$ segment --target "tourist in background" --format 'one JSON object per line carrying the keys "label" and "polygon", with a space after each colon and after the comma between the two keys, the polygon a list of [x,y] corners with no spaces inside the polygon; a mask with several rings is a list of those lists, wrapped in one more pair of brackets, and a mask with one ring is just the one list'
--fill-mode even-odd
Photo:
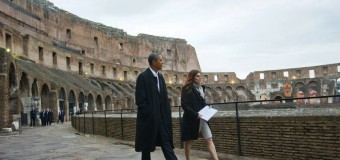
{"label": "tourist in background", "polygon": [[37,113],[35,109],[35,107],[33,107],[30,112],[30,118],[31,122],[30,120],[30,125],[31,127],[35,127]]}
{"label": "tourist in background", "polygon": [[41,125],[44,126],[45,126],[45,120],[44,115],[45,109],[42,109],[40,113],[39,112],[39,117],[41,121]]}
{"label": "tourist in background", "polygon": [[59,121],[61,121],[61,125],[62,123],[63,125],[65,112],[62,110],[61,110],[58,115],[58,119],[57,123],[58,125]]}
{"label": "tourist in background", "polygon": [[47,125],[51,126],[51,124],[53,120],[53,111],[49,109],[48,108],[47,119]]}
{"label": "tourist in background", "polygon": [[139,75],[136,81],[136,87],[135,94],[137,109],[138,109],[137,114],[136,132],[135,145],[135,150],[138,152],[142,152],[142,160],[151,160],[150,153],[154,151],[156,146],[161,146],[164,156],[166,160],[178,160],[173,150],[172,120],[170,104],[169,105],[167,89],[164,78],[158,71],[162,69],[163,65],[163,58],[161,54],[154,52],[149,55],[148,60],[150,67],[143,72]]}
{"label": "tourist in background", "polygon": [[181,98],[181,105],[184,111],[182,120],[181,135],[181,141],[184,142],[185,155],[187,160],[190,160],[190,152],[193,142],[193,140],[197,140],[200,134],[203,136],[207,145],[209,151],[211,155],[214,160],[218,160],[216,151],[215,146],[212,139],[212,134],[209,126],[207,121],[203,120],[198,112],[207,105],[205,99],[205,87],[202,83],[202,79],[200,71],[196,70],[189,71],[189,73],[182,89]]}

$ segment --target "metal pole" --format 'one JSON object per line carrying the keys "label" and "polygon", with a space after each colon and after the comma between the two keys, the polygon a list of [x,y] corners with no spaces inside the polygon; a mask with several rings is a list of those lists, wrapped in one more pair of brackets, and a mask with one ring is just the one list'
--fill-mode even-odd
{"label": "metal pole", "polygon": [[84,118],[83,116],[84,124],[83,122],[84,126],[84,135],[86,132],[85,119],[85,110],[84,112]]}
{"label": "metal pole", "polygon": [[107,133],[107,124],[106,111],[104,110],[105,124],[105,132],[106,138],[108,136]]}
{"label": "metal pole", "polygon": [[23,134],[22,133],[22,129],[21,118],[17,119],[19,120],[19,135]]}
{"label": "metal pole", "polygon": [[[180,125],[179,123],[180,129],[180,138],[181,136],[182,132],[181,134],[182,130],[181,116],[181,106],[179,106],[179,121]],[[180,147],[183,148],[183,143],[181,140]]]}
{"label": "metal pole", "polygon": [[80,119],[79,115],[80,114],[76,115],[76,117],[78,120],[78,124],[79,132],[81,132],[80,127]]}
{"label": "metal pole", "polygon": [[238,102],[235,102],[236,112],[236,117],[237,131],[238,148],[238,153],[241,157],[242,155],[241,143],[240,134],[240,123],[238,111]]}
{"label": "metal pole", "polygon": [[92,133],[93,135],[95,130],[94,127],[94,118],[93,111],[91,112],[92,114],[92,123],[93,133]]}
{"label": "metal pole", "polygon": [[120,111],[121,117],[121,135],[123,141],[124,139],[124,132],[123,121],[122,110],[123,112],[122,108]]}

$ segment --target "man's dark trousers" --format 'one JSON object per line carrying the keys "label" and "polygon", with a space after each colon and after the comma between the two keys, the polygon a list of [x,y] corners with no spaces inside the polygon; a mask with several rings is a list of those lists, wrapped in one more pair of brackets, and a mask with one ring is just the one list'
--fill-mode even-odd
{"label": "man's dark trousers", "polygon": [[[161,142],[161,146],[164,156],[166,159],[167,160],[177,160],[177,158],[173,150],[171,143],[170,135],[170,131],[168,131],[167,127],[163,126],[165,125],[163,123],[160,128],[159,126],[158,137],[157,137]],[[150,152],[142,152],[142,160],[151,160]]]}

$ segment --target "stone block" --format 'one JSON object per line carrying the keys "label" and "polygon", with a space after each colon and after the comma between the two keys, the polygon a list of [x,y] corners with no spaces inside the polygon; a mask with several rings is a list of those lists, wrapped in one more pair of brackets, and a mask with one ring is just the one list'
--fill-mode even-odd
{"label": "stone block", "polygon": [[2,128],[2,132],[7,133],[11,133],[12,132],[12,128]]}
{"label": "stone block", "polygon": [[15,131],[19,130],[19,121],[15,121],[13,122],[12,122],[10,126],[13,131]]}

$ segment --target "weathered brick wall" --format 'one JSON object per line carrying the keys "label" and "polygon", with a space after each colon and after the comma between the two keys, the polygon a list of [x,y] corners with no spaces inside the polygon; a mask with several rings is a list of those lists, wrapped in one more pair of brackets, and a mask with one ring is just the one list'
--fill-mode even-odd
{"label": "weathered brick wall", "polygon": [[[340,159],[340,116],[309,116],[307,117],[240,117],[241,145],[243,156],[266,158],[271,159]],[[237,133],[237,127],[235,117],[217,117],[212,119],[210,123],[213,134],[213,140],[219,153],[238,154]],[[107,126],[108,136],[121,139],[121,122],[120,117],[107,119]],[[123,118],[124,140],[134,141],[135,131],[135,118]],[[178,117],[173,119],[174,142],[176,148],[181,148],[180,138],[179,121]],[[105,135],[105,118],[93,118],[95,126],[95,134]],[[194,142],[193,148],[200,150],[208,151],[206,145],[203,139],[201,138]],[[92,134],[92,118],[87,117],[85,124],[86,126],[86,133]],[[79,129],[79,123],[74,123],[75,120],[80,121],[80,128],[83,133],[83,117],[72,119],[74,128]]]}
{"label": "weathered brick wall", "polygon": [[8,94],[9,89],[8,80],[9,79],[8,76],[7,72],[8,68],[8,57],[6,53],[5,54],[5,49],[1,48],[0,49],[0,127],[2,128],[7,127],[7,126],[9,122],[9,117],[8,100],[9,92]]}

